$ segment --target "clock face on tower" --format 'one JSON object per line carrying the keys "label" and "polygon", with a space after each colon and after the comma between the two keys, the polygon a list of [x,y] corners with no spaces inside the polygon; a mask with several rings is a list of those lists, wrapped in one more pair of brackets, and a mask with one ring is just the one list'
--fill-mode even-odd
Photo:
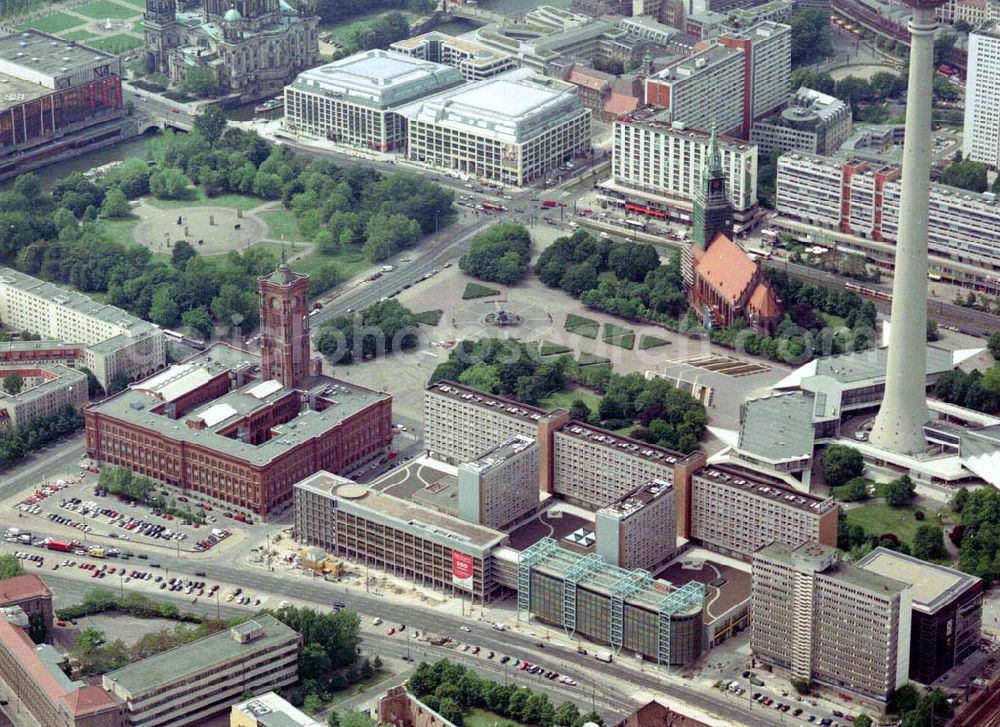
{"label": "clock face on tower", "polygon": [[280,310],[281,306],[281,301],[277,298],[273,298],[272,301],[272,307],[276,310]]}

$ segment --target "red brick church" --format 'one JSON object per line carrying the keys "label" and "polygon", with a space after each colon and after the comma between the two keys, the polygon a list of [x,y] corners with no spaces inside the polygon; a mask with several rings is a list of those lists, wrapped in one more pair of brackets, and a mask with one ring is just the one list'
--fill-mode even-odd
{"label": "red brick church", "polygon": [[695,198],[693,212],[692,246],[684,253],[683,274],[689,302],[701,323],[707,327],[727,327],[742,317],[754,332],[763,335],[772,333],[783,318],[783,305],[764,276],[760,264],[733,241],[732,207],[726,191],[726,182],[714,127],[703,171],[701,188]]}

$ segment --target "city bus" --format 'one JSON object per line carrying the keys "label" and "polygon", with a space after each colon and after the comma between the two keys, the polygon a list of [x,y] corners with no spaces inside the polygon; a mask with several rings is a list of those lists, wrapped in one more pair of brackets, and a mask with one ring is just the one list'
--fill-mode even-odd
{"label": "city bus", "polygon": [[481,208],[488,211],[493,212],[502,212],[506,211],[506,207],[502,205],[488,200],[484,200],[481,204]]}

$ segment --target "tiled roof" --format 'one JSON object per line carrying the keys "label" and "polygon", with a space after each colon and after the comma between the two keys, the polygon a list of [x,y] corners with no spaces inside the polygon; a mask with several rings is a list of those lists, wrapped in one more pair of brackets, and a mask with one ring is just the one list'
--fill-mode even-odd
{"label": "tiled roof", "polygon": [[577,65],[574,65],[567,79],[569,82],[595,90],[602,91],[610,86],[615,77],[609,74],[590,68]]}
{"label": "tiled roof", "polygon": [[51,597],[51,593],[44,583],[37,575],[27,574],[0,581],[0,604],[15,602],[36,596],[47,596]]}
{"label": "tiled roof", "polygon": [[749,309],[758,315],[763,318],[774,318],[781,315],[781,307],[771,287],[766,282],[760,282],[756,287],[748,302]]}
{"label": "tiled roof", "polygon": [[699,275],[715,288],[721,295],[734,305],[738,303],[757,273],[757,265],[742,249],[723,234],[718,234],[696,266]]}
{"label": "tiled roof", "polygon": [[118,704],[111,695],[98,685],[88,685],[68,694],[64,699],[72,714],[79,717],[94,712],[101,712]]}
{"label": "tiled roof", "polygon": [[630,113],[636,110],[639,106],[639,99],[634,96],[618,93],[613,91],[604,108],[605,113],[613,115],[620,115]]}

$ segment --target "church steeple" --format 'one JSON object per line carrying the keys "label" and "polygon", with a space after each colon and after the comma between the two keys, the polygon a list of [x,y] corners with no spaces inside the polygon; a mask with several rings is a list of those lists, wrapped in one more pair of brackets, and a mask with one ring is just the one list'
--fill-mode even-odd
{"label": "church steeple", "polygon": [[713,123],[708,147],[705,154],[701,177],[701,184],[694,197],[692,220],[693,227],[692,236],[694,243],[703,250],[707,249],[718,234],[723,233],[732,240],[733,234],[733,209],[726,190],[726,177],[723,169],[715,124]]}

